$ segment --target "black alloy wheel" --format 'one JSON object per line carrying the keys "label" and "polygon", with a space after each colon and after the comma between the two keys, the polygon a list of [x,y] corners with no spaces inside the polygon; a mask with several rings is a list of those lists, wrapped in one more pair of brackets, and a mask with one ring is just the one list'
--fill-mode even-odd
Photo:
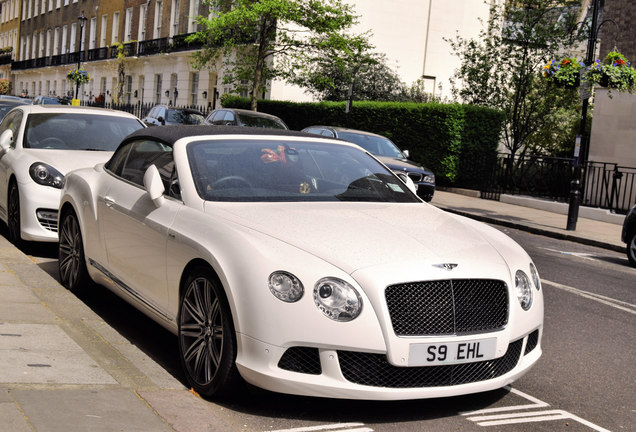
{"label": "black alloy wheel", "polygon": [[636,231],[629,236],[626,250],[629,261],[632,266],[636,267]]}
{"label": "black alloy wheel", "polygon": [[14,181],[10,184],[8,196],[8,212],[7,216],[8,236],[9,241],[15,245],[19,245],[21,241],[20,203],[19,192],[17,183]]}
{"label": "black alloy wheel", "polygon": [[63,285],[70,290],[76,292],[90,283],[90,279],[86,265],[81,232],[76,214],[72,211],[68,210],[62,215],[59,234],[59,242],[58,265],[60,279]]}
{"label": "black alloy wheel", "polygon": [[206,267],[198,267],[190,274],[185,283],[179,311],[179,332],[178,337],[181,362],[189,382],[195,391],[205,397],[224,397],[233,395],[241,381],[235,364],[236,354],[236,338],[230,310],[221,285],[211,272]]}

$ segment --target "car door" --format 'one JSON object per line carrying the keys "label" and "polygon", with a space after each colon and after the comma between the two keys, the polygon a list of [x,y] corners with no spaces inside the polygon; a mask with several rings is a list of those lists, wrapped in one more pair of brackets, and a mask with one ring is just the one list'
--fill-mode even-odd
{"label": "car door", "polygon": [[114,168],[112,181],[103,197],[98,204],[98,220],[106,251],[108,271],[116,277],[119,286],[144,302],[149,307],[165,316],[168,300],[166,277],[166,252],[168,231],[177,212],[182,208],[183,204],[179,198],[167,196],[161,205],[157,206],[150,198],[143,185],[143,177],[147,168],[153,164],[157,166],[167,191],[174,174],[174,164],[171,147],[155,141],[141,139],[128,144],[128,153],[120,166]]}

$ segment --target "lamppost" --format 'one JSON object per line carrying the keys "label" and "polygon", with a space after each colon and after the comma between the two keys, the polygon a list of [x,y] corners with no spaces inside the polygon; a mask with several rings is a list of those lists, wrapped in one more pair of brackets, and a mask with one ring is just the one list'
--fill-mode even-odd
{"label": "lamppost", "polygon": [[[77,70],[79,71],[81,67],[81,58],[82,50],[83,34],[84,26],[87,19],[84,15],[83,10],[78,18],[80,26],[80,39],[79,43],[78,62]],[[78,79],[76,82],[76,88],[75,99],[78,99],[79,89],[80,83]]]}
{"label": "lamppost", "polygon": [[[576,138],[573,167],[574,171],[571,183],[570,195],[566,230],[576,230],[576,225],[578,217],[580,203],[581,185],[581,165],[579,159],[580,152],[583,145],[583,159],[585,159],[586,147],[589,143],[586,133],[587,113],[590,94],[582,95],[582,104],[579,133]],[[599,4],[601,0],[593,0],[592,19],[589,35],[585,64],[590,65],[594,60],[596,39],[598,35],[598,30],[597,25]]]}

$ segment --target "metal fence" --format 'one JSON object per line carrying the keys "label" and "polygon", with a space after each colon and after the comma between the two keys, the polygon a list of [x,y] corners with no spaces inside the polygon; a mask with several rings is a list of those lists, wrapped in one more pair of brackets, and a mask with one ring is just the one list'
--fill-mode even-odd
{"label": "metal fence", "polygon": [[[152,103],[144,103],[138,102],[134,104],[121,103],[119,104],[108,102],[110,103],[99,103],[82,101],[81,105],[86,106],[96,106],[128,112],[136,116],[141,119],[145,117],[150,110],[158,104]],[[188,106],[177,106],[174,108],[187,108],[196,109],[202,112],[206,116],[212,111],[212,107],[203,105],[200,106],[190,105]]]}
{"label": "metal fence", "polygon": [[[564,202],[569,200],[573,175],[573,159],[532,155],[512,158],[509,154],[499,154],[493,168],[490,169],[490,176],[480,189],[482,198],[498,200],[502,193],[524,195]],[[583,166],[583,175],[581,185],[581,205],[601,208],[620,213],[626,213],[636,201],[636,168],[620,166],[614,163],[602,163],[590,161]]]}

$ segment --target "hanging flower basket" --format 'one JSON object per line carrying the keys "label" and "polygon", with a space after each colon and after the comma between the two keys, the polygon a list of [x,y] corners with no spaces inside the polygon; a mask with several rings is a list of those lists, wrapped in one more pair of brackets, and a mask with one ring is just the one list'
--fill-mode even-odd
{"label": "hanging flower basket", "polygon": [[67,74],[67,79],[72,81],[78,84],[88,83],[90,80],[90,75],[86,70],[80,69],[76,69],[69,71]]}
{"label": "hanging flower basket", "polygon": [[552,80],[556,86],[567,88],[577,88],[580,84],[580,75],[585,65],[576,59],[571,57],[568,57],[561,60],[553,60],[543,67],[543,76],[547,79]]}
{"label": "hanging flower basket", "polygon": [[632,92],[636,81],[636,71],[624,55],[616,51],[610,51],[603,61],[597,60],[587,68],[585,75],[587,80],[593,85],[621,91]]}

